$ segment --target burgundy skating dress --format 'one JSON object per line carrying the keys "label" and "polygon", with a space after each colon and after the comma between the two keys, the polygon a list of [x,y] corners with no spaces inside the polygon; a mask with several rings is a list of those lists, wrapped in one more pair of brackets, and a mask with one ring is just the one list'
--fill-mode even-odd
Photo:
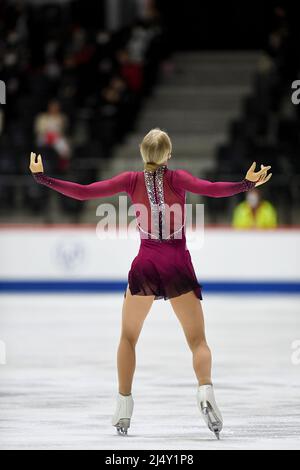
{"label": "burgundy skating dress", "polygon": [[212,182],[194,177],[185,170],[170,170],[165,166],[161,166],[155,171],[133,172],[126,172],[107,180],[86,185],[82,185],[49,177],[42,173],[35,173],[34,177],[36,181],[74,199],[86,200],[110,196],[118,193],[125,192],[129,195],[135,207],[136,218],[141,238],[141,243],[139,253],[132,263],[128,278],[129,289],[132,294],[146,296],[153,295],[157,299],[163,298],[168,299],[193,291],[198,298],[202,300],[201,287],[197,280],[189,252],[186,246],[185,229],[185,198],[187,192],[213,197],[228,197],[252,189],[256,184],[245,179],[239,182]]}

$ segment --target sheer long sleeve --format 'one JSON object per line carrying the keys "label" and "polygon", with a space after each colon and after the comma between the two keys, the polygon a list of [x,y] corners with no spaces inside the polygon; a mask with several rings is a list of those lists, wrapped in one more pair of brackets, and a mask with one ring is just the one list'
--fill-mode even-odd
{"label": "sheer long sleeve", "polygon": [[33,176],[37,183],[44,185],[68,197],[82,201],[87,200],[111,196],[122,192],[131,193],[132,172],[124,172],[110,179],[97,182],[85,185],[58,179],[47,176],[43,173],[35,173]]}
{"label": "sheer long sleeve", "polygon": [[247,191],[255,187],[255,183],[245,179],[239,182],[213,182],[195,177],[195,176],[184,170],[176,170],[174,173],[173,185],[179,189],[187,191],[193,193],[205,196],[214,197],[227,197],[232,196],[239,193]]}

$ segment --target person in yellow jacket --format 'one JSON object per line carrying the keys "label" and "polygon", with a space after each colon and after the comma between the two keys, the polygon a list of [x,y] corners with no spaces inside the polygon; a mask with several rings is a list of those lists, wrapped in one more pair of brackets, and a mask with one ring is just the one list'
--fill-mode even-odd
{"label": "person in yellow jacket", "polygon": [[271,203],[266,200],[262,200],[260,193],[256,188],[247,193],[245,201],[241,202],[234,210],[232,224],[234,228],[241,229],[257,228],[264,229],[271,229],[277,227],[277,214],[276,210]]}

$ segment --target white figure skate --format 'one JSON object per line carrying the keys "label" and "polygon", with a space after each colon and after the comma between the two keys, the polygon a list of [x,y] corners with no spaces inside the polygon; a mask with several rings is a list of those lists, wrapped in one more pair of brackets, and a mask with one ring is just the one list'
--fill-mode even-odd
{"label": "white figure skate", "polygon": [[220,439],[220,433],[223,427],[223,421],[222,416],[219,409],[218,409],[214,395],[214,390],[212,385],[204,385],[198,387],[197,395],[197,399],[198,407],[209,429],[214,433],[218,440]]}
{"label": "white figure skate", "polygon": [[127,396],[121,395],[119,392],[117,399],[116,411],[112,419],[112,425],[115,426],[119,435],[127,435],[130,426],[130,422],[133,412],[134,403],[132,395]]}

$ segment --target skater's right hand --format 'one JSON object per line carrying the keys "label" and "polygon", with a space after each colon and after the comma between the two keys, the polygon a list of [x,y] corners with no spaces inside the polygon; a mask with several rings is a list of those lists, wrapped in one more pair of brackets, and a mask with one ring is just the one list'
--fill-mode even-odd
{"label": "skater's right hand", "polygon": [[40,154],[37,157],[35,153],[31,152],[30,161],[30,165],[29,167],[31,172],[34,173],[43,173],[44,171],[43,167],[42,158]]}
{"label": "skater's right hand", "polygon": [[271,167],[272,166],[267,166],[261,165],[261,170],[255,173],[256,163],[257,162],[253,162],[247,173],[245,178],[249,181],[254,182],[256,182],[255,187],[259,186],[269,181],[272,176],[271,172],[268,176],[268,171]]}

